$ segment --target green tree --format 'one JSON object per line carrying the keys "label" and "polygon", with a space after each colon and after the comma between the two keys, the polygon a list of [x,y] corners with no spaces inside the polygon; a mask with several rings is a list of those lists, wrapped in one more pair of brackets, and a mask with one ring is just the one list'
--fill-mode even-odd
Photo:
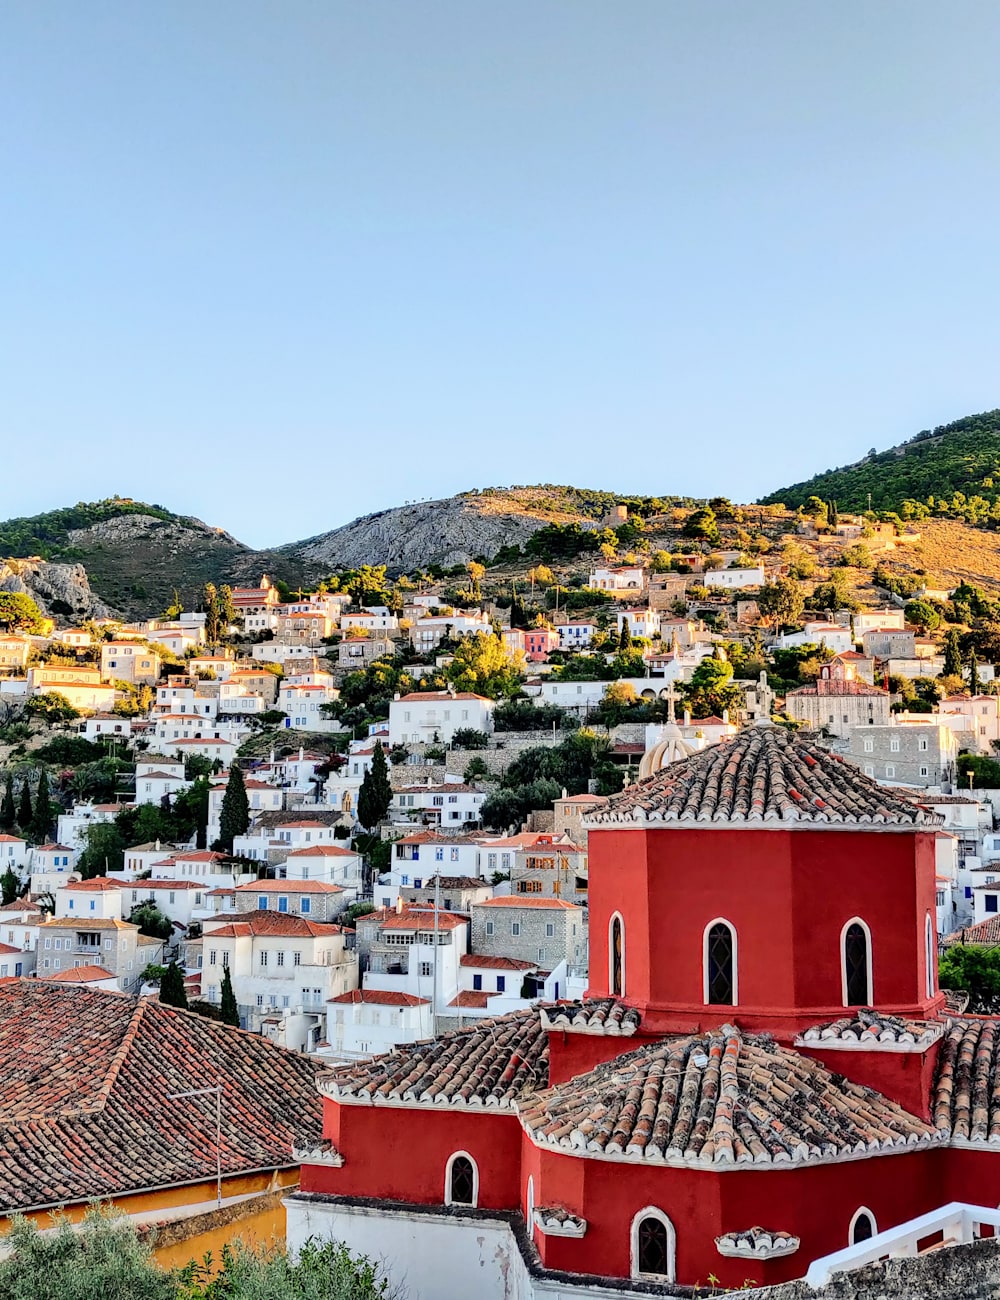
{"label": "green tree", "polygon": [[941,988],[968,992],[970,996],[969,1013],[989,1015],[1000,1012],[1000,948],[965,945],[960,943],[947,949],[939,962],[939,984]]}
{"label": "green tree", "polygon": [[249,826],[249,803],[242,771],[235,761],[232,765],[220,812],[220,832],[217,844],[224,852],[232,852],[235,837],[245,834]]}
{"label": "green tree", "polygon": [[63,721],[69,721],[80,717],[79,712],[72,706],[67,698],[59,692],[49,691],[30,697],[25,706],[25,711],[30,716],[40,718],[50,724]]}
{"label": "green tree", "polygon": [[487,733],[473,728],[458,728],[453,734],[451,744],[454,749],[467,750],[481,750],[489,748],[489,737]]}
{"label": "green tree", "polygon": [[693,717],[721,716],[725,710],[734,710],[739,707],[741,696],[740,689],[732,684],[733,670],[732,664],[714,655],[702,660],[692,674],[691,682],[683,689]]}
{"label": "green tree", "polygon": [[160,984],[159,1001],[164,1004],[184,1009],[188,1008],[188,1002],[184,984],[183,973],[175,960],[171,961],[167,967]]}
{"label": "green tree", "polygon": [[22,887],[21,882],[13,871],[12,867],[8,866],[0,879],[0,904],[5,906],[13,902],[20,896]]}
{"label": "green tree", "polygon": [[454,651],[453,658],[446,671],[448,679],[454,686],[456,691],[480,694],[494,699],[517,694],[521,685],[520,659],[511,654],[500,638],[491,633],[477,632],[461,639]]}
{"label": "green tree", "polygon": [[0,629],[8,632],[17,631],[39,634],[45,631],[45,618],[36,602],[24,593],[0,592]]}
{"label": "green tree", "polygon": [[22,834],[26,836],[30,834],[30,830],[33,820],[33,809],[29,783],[26,775],[22,781],[17,817],[18,826]]}
{"label": "green tree", "polygon": [[917,626],[925,633],[932,632],[938,627],[941,621],[941,616],[937,609],[927,601],[921,600],[912,600],[906,604],[904,612],[907,622]]}
{"label": "green tree", "polygon": [[154,903],[147,901],[135,907],[128,918],[130,923],[138,926],[140,933],[145,936],[163,940],[169,939],[173,933],[173,927],[171,922],[159,909]]}
{"label": "green tree", "polygon": [[632,639],[630,623],[627,617],[623,618],[619,635],[618,648],[620,653],[624,653],[630,650],[632,646]]}
{"label": "green tree", "polygon": [[651,554],[649,566],[651,572],[655,574],[662,574],[670,571],[672,567],[672,558],[669,552],[663,549],[657,549]]}
{"label": "green tree", "polygon": [[117,822],[91,824],[85,830],[85,846],[77,862],[77,868],[84,880],[122,870],[124,866],[124,852],[127,845]]}
{"label": "green tree", "polygon": [[6,777],[3,797],[0,803],[0,832],[11,833],[17,824],[17,815],[15,805],[13,787],[13,773],[8,771]]}
{"label": "green tree", "polygon": [[692,512],[686,520],[682,531],[685,537],[707,541],[711,544],[715,544],[721,539],[714,512],[709,506]]}
{"label": "green tree", "polygon": [[978,695],[980,691],[980,682],[978,666],[978,660],[974,651],[969,658],[969,691],[972,696]]}
{"label": "green tree", "polygon": [[837,563],[843,567],[849,567],[871,569],[873,565],[873,559],[869,548],[860,541],[844,550]]}
{"label": "green tree", "polygon": [[232,590],[229,585],[224,585],[219,588],[217,605],[220,628],[220,636],[224,637],[232,624],[236,622],[237,615],[233,601]]}
{"label": "green tree", "polygon": [[239,1027],[240,1021],[238,1006],[233,988],[229,967],[227,965],[223,971],[223,975],[221,987],[221,1016],[223,1023]]}
{"label": "green tree", "polygon": [[53,820],[53,815],[49,791],[49,785],[46,771],[42,769],[37,783],[34,810],[31,825],[31,837],[38,843],[47,843]]}
{"label": "green tree", "polygon": [[949,628],[945,634],[943,646],[944,658],[944,663],[941,676],[962,676],[962,660],[959,639],[959,634],[957,628]]}
{"label": "green tree", "polygon": [[757,597],[757,604],[761,616],[769,622],[780,626],[798,622],[804,607],[804,598],[798,583],[790,578],[780,577],[773,583],[765,584],[761,587]]}
{"label": "green tree", "polygon": [[181,1272],[181,1288],[177,1300],[402,1300],[402,1292],[392,1286],[381,1266],[366,1257],[352,1255],[345,1243],[310,1239],[293,1259],[282,1246],[253,1246],[239,1240],[232,1246],[224,1245],[219,1263],[208,1258],[201,1264],[193,1263]]}
{"label": "green tree", "polygon": [[156,1265],[151,1252],[151,1242],[140,1238],[132,1221],[116,1210],[95,1207],[88,1210],[81,1224],[74,1226],[66,1215],[56,1214],[54,1228],[46,1224],[44,1232],[34,1223],[16,1215],[5,1239],[6,1254],[0,1263],[0,1294],[7,1300],[145,1300],[178,1300],[178,1281]]}
{"label": "green tree", "polygon": [[202,609],[205,614],[205,631],[206,641],[209,646],[218,644],[220,623],[219,616],[218,594],[215,585],[209,582],[204,587],[202,601]]}
{"label": "green tree", "polygon": [[370,768],[363,778],[358,797],[357,812],[358,820],[365,829],[372,831],[386,818],[392,801],[392,792],[384,750],[380,743],[376,743]]}

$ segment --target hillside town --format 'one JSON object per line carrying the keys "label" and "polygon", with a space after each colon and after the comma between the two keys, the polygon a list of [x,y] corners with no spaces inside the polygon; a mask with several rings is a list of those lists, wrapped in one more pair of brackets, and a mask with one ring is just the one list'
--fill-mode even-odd
{"label": "hillside town", "polygon": [[[870,1237],[946,1204],[925,1170],[944,1144],[987,1150],[994,1120],[963,1118],[958,1062],[992,1031],[962,1012],[992,1010],[978,986],[939,991],[938,959],[995,949],[1000,939],[1000,691],[1000,605],[975,587],[935,588],[911,573],[921,536],[913,522],[843,514],[815,497],[798,509],[630,500],[587,528],[546,525],[525,550],[406,575],[367,565],[294,592],[263,573],[255,587],[204,586],[192,611],[180,601],[142,621],[95,617],[75,626],[22,593],[1,591],[0,999],[6,1000],[10,1061],[37,1035],[39,1088],[55,1068],[42,1044],[128,1043],[127,1071],[139,1069],[142,1036],[178,1057],[170,1095],[226,1098],[228,1135],[199,1147],[205,1181],[218,1152],[218,1187],[195,1190],[164,1164],[156,1205],[190,1228],[184,1247],[219,1238],[198,1216],[235,1196],[299,1247],[316,1232],[372,1253],[381,1241],[401,1271],[419,1280],[426,1254],[407,1247],[407,1227],[437,1205],[522,1215],[529,1245],[504,1223],[433,1228],[457,1262],[454,1294],[499,1258],[541,1297],[539,1277],[573,1275],[574,1297],[603,1294],[590,1277],[692,1285],[710,1272],[728,1286],[785,1280],[845,1248],[862,1264]],[[108,1197],[134,1217],[148,1212],[143,1171],[89,1169],[83,1182],[24,1170],[20,1139],[12,1136],[3,1165],[13,1194],[4,1213]],[[801,1215],[797,1190],[763,1201],[753,1173],[723,1212],[684,1191],[689,1173],[731,1161],[816,1169],[817,1196],[843,1200],[843,1218]],[[823,1183],[826,1163],[901,1150],[913,1171],[908,1200],[858,1165],[858,1191]],[[245,1100],[242,1080],[262,1071],[297,1100],[265,1156],[250,1133],[268,1099]],[[613,1186],[578,1180],[565,1162],[593,1155],[618,1162]],[[795,933],[844,912],[832,958]],[[102,1140],[115,1145],[115,1117],[101,1107]],[[366,1158],[374,1142],[396,1154],[395,1166]],[[746,1117],[727,1130],[720,1095]],[[998,1068],[992,1046],[981,1064],[988,1089]],[[164,1132],[183,1121],[176,1105],[156,1120]],[[649,1191],[650,1160],[670,1192]],[[409,1109],[424,1117],[413,1154]],[[832,872],[806,870],[827,854]],[[780,955],[765,935],[786,934]]]}

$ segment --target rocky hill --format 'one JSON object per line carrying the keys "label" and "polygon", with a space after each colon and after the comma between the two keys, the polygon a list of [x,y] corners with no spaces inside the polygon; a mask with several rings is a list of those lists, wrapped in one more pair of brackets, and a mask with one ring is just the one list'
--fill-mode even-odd
{"label": "rocky hill", "polygon": [[[763,503],[781,503],[795,508],[814,495],[825,501],[834,500],[840,510],[865,510],[869,503],[874,510],[903,512],[906,501],[933,506],[932,512],[981,524],[1000,498],[1000,410],[992,410],[918,433],[909,441],[880,452],[873,448],[865,458],[853,464],[820,473],[807,480],[777,490],[762,498]],[[968,498],[976,498],[980,504],[969,509]],[[953,505],[956,492],[966,499]]]}
{"label": "rocky hill", "polygon": [[44,613],[52,617],[60,624],[78,623],[87,619],[107,617],[113,611],[92,592],[86,570],[83,565],[34,560],[9,559],[0,563],[0,591],[24,594],[32,598]]}
{"label": "rocky hill", "polygon": [[[187,608],[193,608],[205,582],[240,584],[256,582],[263,571],[294,586],[320,577],[314,566],[289,554],[252,550],[226,532],[191,517],[179,516],[159,507],[118,497],[0,523],[0,557],[10,557],[7,568],[34,575],[37,590],[27,588],[45,609],[65,621],[89,616],[83,611],[88,598],[107,611],[138,618],[159,612],[171,602],[175,587]],[[53,607],[44,590],[45,583],[54,584],[52,600],[70,606],[72,614]],[[39,563],[24,567],[29,558]],[[82,575],[82,586],[72,575]]]}
{"label": "rocky hill", "polygon": [[549,485],[471,491],[445,499],[409,504],[368,515],[324,534],[280,548],[281,552],[331,568],[384,563],[391,573],[410,572],[433,563],[451,567],[478,557],[492,558],[504,546],[522,545],[538,530],[550,524],[578,523],[585,528],[598,528],[611,509],[619,503],[648,510],[651,503],[663,504],[659,498],[617,496],[608,492]]}

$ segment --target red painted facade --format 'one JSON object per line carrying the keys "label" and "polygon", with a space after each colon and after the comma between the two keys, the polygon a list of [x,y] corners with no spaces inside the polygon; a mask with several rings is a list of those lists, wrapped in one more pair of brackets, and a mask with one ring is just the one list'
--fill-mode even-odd
{"label": "red painted facade", "polygon": [[[842,937],[846,924],[860,918],[871,933],[872,1006],[888,1015],[931,1019],[943,1004],[927,962],[926,919],[935,915],[934,831],[712,829],[687,826],[626,829],[603,827],[590,830],[590,997],[610,996],[609,927],[617,915],[624,925],[623,1001],[642,1013],[636,1036],[556,1031],[549,1033],[550,1084],[561,1083],[664,1033],[692,1032],[730,1022],[749,1032],[767,1031],[789,1046],[805,1028],[845,1016]],[[883,1230],[953,1200],[1000,1204],[999,1154],[941,1147],[802,1165],[705,1170],[563,1152],[534,1144],[513,1111],[347,1104],[325,1101],[325,1134],[345,1157],[343,1168],[303,1165],[302,1191],[442,1204],[448,1158],[459,1150],[472,1156],[479,1169],[478,1207],[528,1212],[530,1178],[533,1206],[560,1207],[587,1221],[583,1237],[532,1234],[544,1264],[552,1269],[616,1278],[631,1275],[631,1226],[638,1212],[653,1205],[668,1216],[675,1234],[677,1282],[705,1286],[713,1274],[724,1288],[800,1277],[813,1259],[848,1246],[851,1220],[863,1206]],[[922,1050],[839,1050],[801,1045],[797,1050],[892,1099],[927,1121],[938,1045]],[[722,917],[736,930],[737,1004],[706,1006],[704,960],[705,928]],[[714,1238],[758,1224],[801,1238],[794,1255],[763,1260],[723,1257]]]}

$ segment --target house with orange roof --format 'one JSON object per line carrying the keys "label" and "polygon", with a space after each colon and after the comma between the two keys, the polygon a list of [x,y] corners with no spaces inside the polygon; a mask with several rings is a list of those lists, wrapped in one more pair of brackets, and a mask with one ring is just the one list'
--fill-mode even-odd
{"label": "house with orange roof", "polygon": [[471,906],[471,947],[475,953],[509,957],[538,964],[539,969],[549,972],[563,962],[576,970],[586,965],[587,957],[587,915],[583,905],[563,898],[532,895],[498,896]]}
{"label": "house with orange roof", "polygon": [[313,1051],[326,1031],[326,1000],[358,987],[358,960],[346,943],[351,932],[335,924],[323,923],[269,908],[240,913],[237,917],[222,915],[204,921],[203,938],[186,943],[185,958],[188,967],[200,968],[202,996],[211,1003],[219,1004],[224,970],[229,971],[243,1027],[263,1034],[279,1045],[300,1051]]}
{"label": "house with orange roof", "polygon": [[468,950],[469,919],[467,915],[423,905],[405,905],[400,899],[395,907],[382,909],[359,918],[356,924],[358,953],[367,963],[364,988],[405,993],[430,1000],[439,1014],[447,1014],[446,1009],[459,992],[460,958]]}
{"label": "house with orange roof", "polygon": [[391,745],[405,745],[409,743],[449,744],[457,730],[470,729],[489,733],[493,732],[493,712],[496,701],[470,692],[449,691],[416,691],[394,698],[389,705],[389,739]]}
{"label": "house with orange roof", "polygon": [[20,837],[5,833],[0,833],[0,874],[9,868],[18,873],[22,872],[27,865],[28,846],[27,841]]}
{"label": "house with orange roof", "polygon": [[336,1061],[360,1060],[391,1050],[401,1044],[418,1042],[432,1037],[434,1030],[430,999],[399,991],[366,988],[353,990],[330,999],[327,1005],[326,1046],[320,1048],[318,1055]]}

